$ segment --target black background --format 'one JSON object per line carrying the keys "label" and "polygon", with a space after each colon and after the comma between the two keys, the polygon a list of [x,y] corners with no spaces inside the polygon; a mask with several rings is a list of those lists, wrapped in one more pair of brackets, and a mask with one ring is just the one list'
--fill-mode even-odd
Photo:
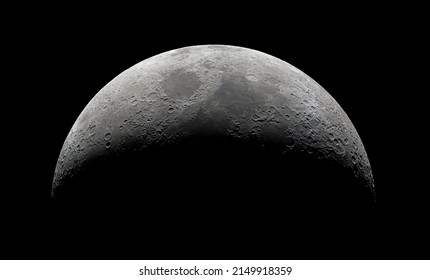
{"label": "black background", "polygon": [[[194,255],[189,252],[151,256],[144,253],[145,236],[127,255],[109,254],[105,258],[124,259],[135,258],[139,259],[164,258],[280,258],[285,259],[308,258],[341,259],[428,259],[428,207],[425,181],[420,180],[424,165],[418,158],[426,149],[422,148],[424,135],[417,129],[420,116],[415,86],[417,77],[408,64],[417,49],[413,23],[405,25],[400,7],[396,10],[372,7],[309,7],[298,9],[287,6],[253,6],[237,8],[221,3],[208,3],[206,7],[186,6],[173,7],[165,3],[166,7],[114,7],[108,12],[100,8],[89,10],[84,7],[59,7],[51,12],[36,13],[29,8],[28,15],[21,15],[26,21],[11,21],[14,28],[8,30],[6,59],[12,59],[10,76],[6,76],[7,94],[3,112],[6,112],[4,140],[5,184],[2,188],[2,227],[3,243],[0,253],[1,259],[21,259],[92,258],[91,254],[55,254],[52,249],[68,241],[56,236],[55,219],[59,219],[50,207],[50,190],[57,158],[69,130],[80,113],[93,96],[108,82],[127,68],[153,55],[179,47],[202,44],[230,44],[259,50],[285,60],[303,71],[324,87],[338,102],[353,122],[366,148],[374,174],[378,202],[368,226],[363,230],[357,230],[345,244],[354,243],[363,237],[367,244],[361,250],[355,247],[346,256],[328,250],[318,254],[288,255],[288,246],[282,245],[283,251],[276,250],[276,244],[259,256],[256,251],[230,248],[224,251]],[[286,234],[284,243],[295,243]]]}

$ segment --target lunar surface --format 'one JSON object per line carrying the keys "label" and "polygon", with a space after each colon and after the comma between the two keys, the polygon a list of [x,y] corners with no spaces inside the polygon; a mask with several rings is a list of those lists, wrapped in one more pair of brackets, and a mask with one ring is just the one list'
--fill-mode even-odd
{"label": "lunar surface", "polygon": [[94,209],[134,209],[151,216],[163,210],[178,216],[196,213],[210,213],[214,216],[226,211],[242,216],[284,212],[288,209],[304,209],[318,211],[331,208],[346,209],[367,207],[375,202],[374,185],[371,168],[363,143],[348,116],[323,87],[297,68],[273,56],[254,50],[240,47],[220,45],[201,45],[172,50],[144,60],[121,73],[98,92],[81,113],[68,134],[61,151],[55,171],[52,189],[54,201],[72,208],[90,206]]}

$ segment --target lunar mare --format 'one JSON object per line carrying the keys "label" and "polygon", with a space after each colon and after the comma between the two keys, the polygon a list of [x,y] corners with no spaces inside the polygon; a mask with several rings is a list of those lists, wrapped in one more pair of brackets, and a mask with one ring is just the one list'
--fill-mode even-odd
{"label": "lunar mare", "polygon": [[[214,151],[226,151],[226,146],[247,147],[241,155],[251,155],[257,146],[262,149],[260,155],[265,153],[276,156],[280,173],[294,175],[282,169],[283,160],[308,158],[314,161],[332,165],[346,174],[364,190],[370,200],[375,200],[374,185],[371,168],[365,149],[355,128],[345,112],[323,87],[297,68],[275,57],[258,51],[240,47],[220,45],[202,45],[182,48],[166,52],[144,60],[121,73],[98,92],[81,113],[71,129],[64,143],[56,166],[51,195],[57,198],[64,188],[66,193],[75,186],[71,183],[85,171],[87,177],[94,163],[116,162],[124,155],[141,155],[139,164],[144,163],[149,151],[154,159],[158,151],[186,148],[196,152],[194,158],[199,160],[195,164],[200,165],[209,160],[204,154],[217,156],[215,152],[208,151],[214,146]],[[187,159],[185,154],[183,159],[176,157],[176,166],[170,162],[157,163],[166,174]],[[234,149],[224,155],[226,161],[235,161]],[[95,183],[80,191],[83,197]],[[142,166],[140,170],[142,176],[150,176]],[[289,184],[281,184],[279,188],[290,189]],[[117,192],[122,192],[121,186],[117,186]],[[234,189],[240,181],[229,187]],[[335,181],[337,174],[330,174]],[[148,188],[148,184],[143,184],[141,188]],[[294,161],[287,166],[295,166]],[[217,145],[224,145],[222,149]]]}

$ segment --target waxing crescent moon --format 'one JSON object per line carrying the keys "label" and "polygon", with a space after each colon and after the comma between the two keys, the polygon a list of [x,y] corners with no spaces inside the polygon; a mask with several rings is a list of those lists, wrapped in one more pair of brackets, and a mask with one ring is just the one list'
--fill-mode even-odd
{"label": "waxing crescent moon", "polygon": [[[278,205],[278,210],[289,206],[317,209],[336,207],[360,207],[375,203],[374,182],[368,156],[357,132],[347,114],[322,86],[297,68],[273,56],[252,49],[222,45],[204,45],[175,49],[144,60],[121,73],[98,92],[81,113],[68,134],[59,156],[53,180],[52,197],[60,203],[72,205],[95,205],[108,208],[117,205],[133,205],[137,207],[174,207],[178,209],[199,209],[235,208],[238,203],[247,209],[254,209],[259,201],[266,201],[264,205]],[[188,197],[200,197],[197,203]]]}

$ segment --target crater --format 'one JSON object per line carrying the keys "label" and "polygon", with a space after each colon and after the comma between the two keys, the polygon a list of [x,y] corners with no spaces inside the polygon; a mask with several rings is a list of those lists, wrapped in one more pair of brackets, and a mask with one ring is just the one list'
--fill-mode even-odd
{"label": "crater", "polygon": [[188,71],[187,72],[184,68],[180,68],[171,72],[164,81],[162,85],[163,89],[167,96],[178,100],[189,99],[198,88],[200,87],[201,83],[196,73]]}

